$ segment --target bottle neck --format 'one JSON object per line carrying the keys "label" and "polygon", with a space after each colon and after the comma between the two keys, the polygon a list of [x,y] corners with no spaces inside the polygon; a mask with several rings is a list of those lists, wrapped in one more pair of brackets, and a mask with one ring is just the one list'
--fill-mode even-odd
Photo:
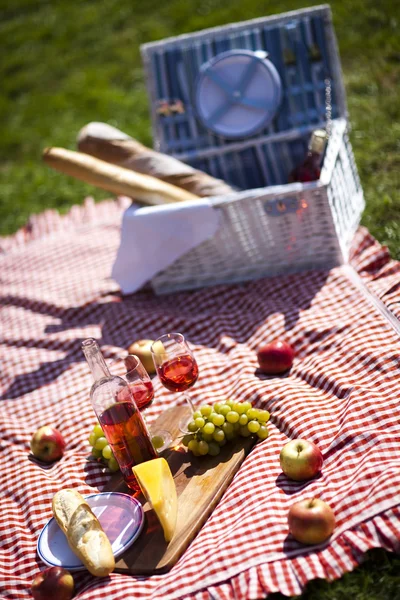
{"label": "bottle neck", "polygon": [[324,152],[327,140],[327,135],[325,130],[315,130],[312,134],[309,145],[309,153],[313,153],[317,154],[321,156]]}
{"label": "bottle neck", "polygon": [[111,374],[105,361],[103,356],[97,343],[94,339],[90,338],[83,341],[82,346],[82,350],[85,356],[87,362],[92,373],[93,378],[95,382],[99,381],[101,379],[106,378],[110,378]]}
{"label": "bottle neck", "polygon": [[304,163],[306,165],[310,165],[314,167],[318,167],[320,166],[321,158],[321,154],[318,152],[309,151]]}

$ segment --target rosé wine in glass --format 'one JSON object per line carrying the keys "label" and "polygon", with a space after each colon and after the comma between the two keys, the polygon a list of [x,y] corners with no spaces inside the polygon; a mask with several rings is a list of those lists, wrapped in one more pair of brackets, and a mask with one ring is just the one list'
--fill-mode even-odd
{"label": "ros\u00e9 wine in glass", "polygon": [[[185,392],[195,384],[198,378],[199,372],[198,366],[196,360],[183,335],[179,333],[169,333],[159,337],[152,345],[151,349],[154,363],[157,373],[162,384],[171,392]],[[195,410],[190,396],[186,393],[183,398],[189,404],[192,414]],[[179,424],[182,432],[187,432],[187,419]]]}
{"label": "ros\u00e9 wine in glass", "polygon": [[158,372],[161,383],[169,390],[173,392],[182,392],[188,390],[197,381],[198,375],[198,366],[193,357],[189,355],[184,355],[168,360],[162,364]]}
{"label": "ros\u00e9 wine in glass", "polygon": [[118,359],[111,364],[111,369],[113,372],[126,380],[139,410],[142,410],[151,404],[154,398],[154,391],[152,382],[150,377],[140,360],[136,355],[128,355],[122,359]]}
{"label": "ros\u00e9 wine in glass", "polygon": [[141,410],[145,408],[151,404],[154,398],[154,391],[153,386],[151,381],[146,382],[130,383],[129,386],[137,406]]}

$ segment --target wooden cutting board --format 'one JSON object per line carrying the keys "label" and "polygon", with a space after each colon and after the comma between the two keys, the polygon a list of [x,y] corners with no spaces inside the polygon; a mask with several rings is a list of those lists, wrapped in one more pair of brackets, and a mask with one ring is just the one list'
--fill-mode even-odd
{"label": "wooden cutting board", "polygon": [[[195,457],[183,447],[177,445],[163,452],[173,474],[178,496],[178,518],[176,530],[173,538],[169,544],[165,543],[162,529],[154,513],[142,495],[137,496],[144,506],[145,518],[144,528],[136,542],[116,561],[116,572],[138,575],[149,575],[166,572],[174,565],[197,534],[217,504],[254,443],[253,438],[240,438],[225,445],[217,457],[206,456]],[[167,429],[175,439],[182,435],[177,426],[181,418],[189,413],[188,408],[180,406],[164,411],[151,428],[153,436],[160,429]],[[115,474],[104,491],[116,491],[132,493],[126,486],[120,474]]]}

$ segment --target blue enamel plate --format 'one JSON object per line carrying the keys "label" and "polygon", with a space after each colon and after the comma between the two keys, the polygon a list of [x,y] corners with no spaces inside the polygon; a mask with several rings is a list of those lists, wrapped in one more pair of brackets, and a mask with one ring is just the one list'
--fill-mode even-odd
{"label": "blue enamel plate", "polygon": [[[99,520],[102,527],[110,541],[115,559],[134,543],[143,528],[144,520],[144,512],[141,503],[134,498],[126,494],[115,492],[88,495],[84,497]],[[85,570],[84,565],[74,553],[70,547],[64,534],[53,517],[46,523],[39,536],[37,546],[38,555],[47,566],[60,566],[72,571]]]}
{"label": "blue enamel plate", "polygon": [[263,51],[254,52],[247,50],[231,50],[219,54],[201,66],[196,86],[196,107],[198,116],[206,128],[225,138],[244,138],[254,135],[269,124],[273,120],[281,102],[282,92],[281,80],[278,72],[274,65]]}

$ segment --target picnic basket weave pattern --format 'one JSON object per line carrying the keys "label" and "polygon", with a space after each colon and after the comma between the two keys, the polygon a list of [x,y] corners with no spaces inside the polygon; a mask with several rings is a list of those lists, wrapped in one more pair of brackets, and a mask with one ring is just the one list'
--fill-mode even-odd
{"label": "picnic basket weave pattern", "polygon": [[[142,54],[148,82],[155,146],[227,182],[239,190],[230,196],[212,198],[211,203],[220,216],[220,227],[214,237],[186,254],[152,279],[151,284],[157,293],[199,288],[209,285],[242,281],[265,276],[333,266],[347,262],[350,244],[364,208],[364,199],[348,135],[347,109],[339,58],[329,5],[317,7],[215,28],[142,45]],[[236,51],[239,47],[247,51],[266,51],[281,76],[283,96],[276,117],[263,129],[244,139],[226,139],[208,130],[196,112],[195,98],[199,72],[206,61],[227,51]],[[311,130],[329,125],[331,132],[320,181],[306,184],[287,184],[289,173],[305,156]],[[163,98],[181,98],[185,107],[184,114],[160,115],[156,108]],[[331,89],[330,116],[327,123],[326,85],[328,80]]]}

